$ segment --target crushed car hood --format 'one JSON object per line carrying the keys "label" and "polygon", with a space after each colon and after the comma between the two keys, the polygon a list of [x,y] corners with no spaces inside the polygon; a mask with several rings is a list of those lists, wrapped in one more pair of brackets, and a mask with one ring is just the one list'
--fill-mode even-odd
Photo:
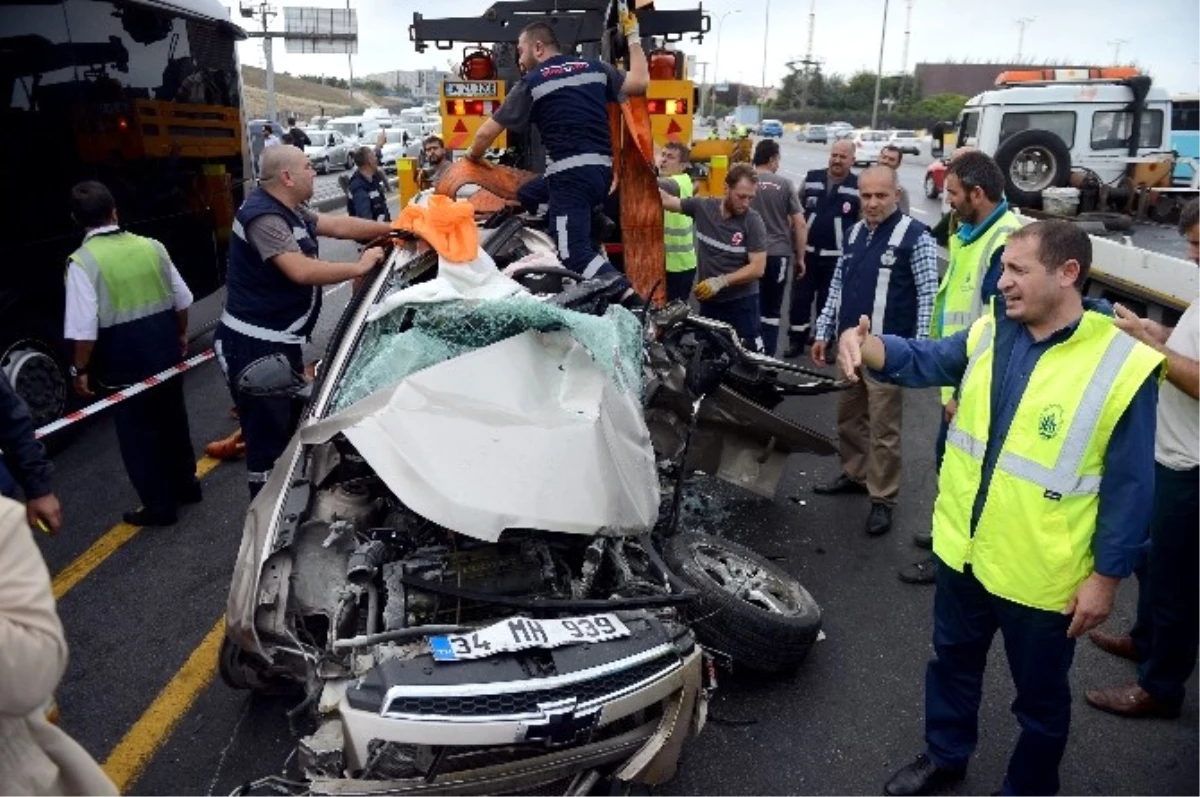
{"label": "crushed car hood", "polygon": [[422,516],[442,526],[485,541],[496,541],[507,528],[529,528],[576,534],[643,533],[655,525],[659,503],[654,457],[638,394],[621,388],[568,331],[526,332],[412,374],[393,387],[378,392],[301,431],[303,444],[320,443],[342,432],[398,498]]}

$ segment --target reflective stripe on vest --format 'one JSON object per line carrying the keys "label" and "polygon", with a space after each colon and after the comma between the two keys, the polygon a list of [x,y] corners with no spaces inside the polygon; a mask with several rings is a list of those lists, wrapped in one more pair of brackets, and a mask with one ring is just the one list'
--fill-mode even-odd
{"label": "reflective stripe on vest", "polygon": [[717,240],[698,231],[694,233],[697,240],[711,247],[727,252],[737,254],[744,254],[748,251],[745,246],[734,246]]}
{"label": "reflective stripe on vest", "polygon": [[1059,612],[1092,571],[1091,540],[1096,528],[1106,452],[1112,431],[1145,381],[1163,361],[1162,356],[1116,329],[1108,318],[1088,310],[1071,337],[1049,348],[1036,363],[1000,449],[975,528],[971,524],[991,429],[997,319],[991,314],[977,321],[968,337],[972,352],[963,379],[959,409],[948,432],[946,455],[939,476],[939,490],[934,512],[934,549],[940,559],[958,572],[970,561],[975,577],[991,593],[1023,605]]}
{"label": "reflective stripe on vest", "polygon": [[[892,268],[881,261],[876,281],[872,312],[871,328],[883,332],[890,283],[892,275]],[[894,248],[900,246],[912,222],[912,218],[908,216],[903,216],[893,229],[888,241],[888,246]],[[865,222],[858,222],[852,229],[850,243],[855,242],[857,229]]]}
{"label": "reflective stripe on vest", "polygon": [[580,154],[552,162],[547,156],[547,165],[544,176],[549,176],[572,169],[587,166],[602,166],[611,167],[613,162],[611,156],[595,154]]}
{"label": "reflective stripe on vest", "polygon": [[112,234],[92,236],[69,257],[83,269],[96,294],[98,328],[103,329],[138,320],[175,309],[170,270],[171,262],[158,242],[126,232]]}
{"label": "reflective stripe on vest", "polygon": [[[677,273],[694,270],[697,265],[693,220],[687,215],[664,210],[664,233],[665,267],[668,272]],[[681,199],[693,197],[693,186],[690,178],[684,173],[669,177],[678,185]]]}
{"label": "reflective stripe on vest", "polygon": [[591,84],[606,84],[608,79],[607,75],[601,72],[573,74],[548,80],[534,87],[530,92],[532,99],[537,100],[551,93],[563,88]]}

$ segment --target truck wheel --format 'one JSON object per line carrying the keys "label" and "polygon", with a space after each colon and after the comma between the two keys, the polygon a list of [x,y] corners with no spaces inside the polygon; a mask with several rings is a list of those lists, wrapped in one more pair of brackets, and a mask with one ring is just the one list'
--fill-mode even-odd
{"label": "truck wheel", "polygon": [[937,188],[936,183],[932,175],[927,175],[924,179],[924,188],[925,194],[928,198],[935,199],[939,197],[940,193]]}
{"label": "truck wheel", "polygon": [[1005,176],[1005,192],[1009,201],[1020,207],[1040,208],[1042,191],[1047,188],[1065,186],[1069,177],[1071,168],[1071,154],[1066,144],[1057,134],[1042,130],[1026,130],[1013,135],[1002,143],[996,151],[995,160]]}
{"label": "truck wheel", "polygon": [[702,644],[724,653],[746,668],[764,672],[788,672],[799,666],[808,654],[819,633],[821,622],[820,609],[809,593],[786,571],[747,548],[719,537],[693,532],[675,534],[665,542],[664,559],[673,572],[697,591],[698,595],[688,611],[691,624]]}
{"label": "truck wheel", "polygon": [[0,358],[0,365],[18,395],[25,401],[36,428],[54,420],[61,416],[66,406],[67,396],[67,378],[55,358],[49,354],[49,347],[35,340],[21,340],[11,345]]}

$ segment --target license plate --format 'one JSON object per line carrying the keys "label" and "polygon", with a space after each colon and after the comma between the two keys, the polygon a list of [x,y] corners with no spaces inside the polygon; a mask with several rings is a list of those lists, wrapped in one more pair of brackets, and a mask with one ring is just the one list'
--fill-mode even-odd
{"label": "license plate", "polygon": [[518,616],[466,634],[429,637],[433,658],[438,661],[453,661],[482,658],[506,652],[513,652],[534,648],[553,648],[570,644],[610,641],[631,634],[626,626],[614,614],[599,614],[576,618],[535,620]]}

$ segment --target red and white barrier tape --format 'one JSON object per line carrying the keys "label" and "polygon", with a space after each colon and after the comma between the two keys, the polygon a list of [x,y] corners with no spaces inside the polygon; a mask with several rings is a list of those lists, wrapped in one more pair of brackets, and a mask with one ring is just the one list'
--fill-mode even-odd
{"label": "red and white barrier tape", "polygon": [[158,384],[211,360],[216,356],[211,348],[172,367],[116,392],[83,408],[70,413],[36,430],[35,437],[40,438],[57,431],[140,393]]}

